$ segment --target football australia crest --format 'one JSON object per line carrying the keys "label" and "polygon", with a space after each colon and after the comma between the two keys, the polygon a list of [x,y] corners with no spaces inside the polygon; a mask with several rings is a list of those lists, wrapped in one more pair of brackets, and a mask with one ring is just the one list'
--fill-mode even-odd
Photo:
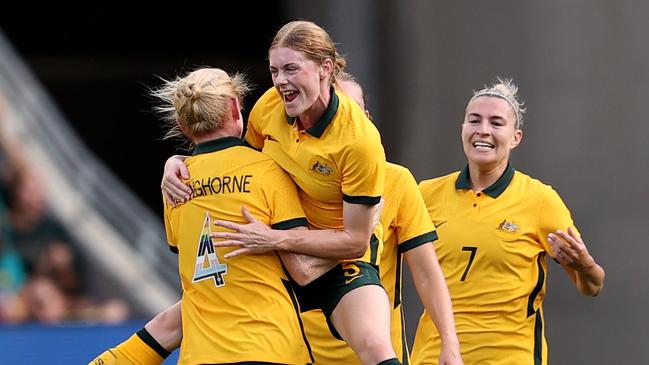
{"label": "football australia crest", "polygon": [[508,232],[512,233],[517,231],[519,227],[516,223],[512,222],[510,222],[505,219],[499,224],[498,229],[499,230],[504,232]]}
{"label": "football australia crest", "polygon": [[318,161],[316,161],[309,170],[311,171],[321,175],[327,176],[331,175],[333,171],[332,167],[331,167],[325,163]]}

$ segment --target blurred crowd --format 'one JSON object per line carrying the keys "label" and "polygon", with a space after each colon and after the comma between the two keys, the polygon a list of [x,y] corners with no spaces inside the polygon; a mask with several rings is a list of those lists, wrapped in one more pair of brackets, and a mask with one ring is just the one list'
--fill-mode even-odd
{"label": "blurred crowd", "polygon": [[81,254],[66,230],[55,218],[48,208],[43,178],[39,176],[37,164],[29,164],[18,141],[11,138],[2,128],[8,117],[7,109],[0,98],[0,323],[20,323],[29,322],[58,323],[66,321],[84,321],[112,323],[127,319],[129,315],[129,306],[123,300],[102,298],[100,293],[93,293],[88,282]]}

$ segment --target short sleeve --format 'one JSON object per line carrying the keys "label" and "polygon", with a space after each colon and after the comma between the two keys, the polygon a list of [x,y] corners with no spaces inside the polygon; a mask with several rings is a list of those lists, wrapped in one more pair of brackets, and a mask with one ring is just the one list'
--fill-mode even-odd
{"label": "short sleeve", "polygon": [[271,225],[272,229],[281,229],[285,230],[303,226],[308,228],[308,223],[300,203],[296,186],[292,179],[274,162],[264,175],[262,185],[263,193],[270,209]]}
{"label": "short sleeve", "polygon": [[556,191],[548,186],[543,195],[543,206],[539,211],[539,229],[538,234],[541,245],[547,252],[551,251],[549,243],[547,238],[548,234],[560,230],[567,231],[568,226],[576,230],[572,217],[570,212]]}
{"label": "short sleeve", "polygon": [[378,204],[383,193],[385,185],[385,167],[386,163],[384,150],[378,134],[373,134],[351,145],[347,146],[339,167],[342,172],[342,186],[343,200],[347,203],[373,205]]}
{"label": "short sleeve", "polygon": [[406,170],[401,184],[402,196],[397,209],[397,213],[394,224],[397,234],[399,252],[403,252],[419,246],[423,244],[437,240],[437,233],[428,213],[425,203],[416,181],[410,172]]}
{"label": "short sleeve", "polygon": [[276,92],[274,89],[269,89],[254,105],[249,115],[248,120],[246,133],[244,137],[245,142],[253,148],[260,151],[263,147],[265,138],[262,132],[262,128],[261,124],[263,119],[263,116],[266,111],[269,98]]}

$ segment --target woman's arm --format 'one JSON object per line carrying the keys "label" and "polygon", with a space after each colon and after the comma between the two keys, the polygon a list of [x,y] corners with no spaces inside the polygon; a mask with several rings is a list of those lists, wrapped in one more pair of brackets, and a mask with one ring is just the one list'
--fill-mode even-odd
{"label": "woman's arm", "polygon": [[589,253],[587,248],[580,235],[573,229],[570,226],[567,233],[560,230],[548,235],[548,241],[552,248],[551,256],[557,260],[564,268],[577,287],[578,291],[584,295],[590,296],[594,296],[598,295],[603,286],[605,274],[604,270],[596,263],[594,259]]}
{"label": "woman's arm", "polygon": [[303,286],[307,285],[330,270],[340,262],[336,259],[327,259],[289,252],[283,251],[278,251],[279,256],[291,277],[298,285]]}
{"label": "woman's arm", "polygon": [[343,202],[343,228],[338,230],[329,229],[323,230],[273,230],[253,217],[248,211],[246,207],[242,207],[242,214],[249,223],[245,224],[240,224],[224,221],[215,221],[215,225],[230,229],[235,232],[217,232],[211,234],[213,238],[224,239],[214,243],[215,247],[239,247],[239,249],[226,254],[225,259],[241,254],[252,253],[262,253],[274,250],[294,252],[317,257],[339,259],[345,259],[362,257],[367,249],[375,224],[376,210],[381,208],[380,203],[374,206]]}
{"label": "woman's arm", "polygon": [[447,285],[432,243],[428,242],[405,252],[404,256],[410,269],[417,292],[425,308],[438,330],[442,341],[442,348],[440,352],[440,364],[462,364],[458,338],[456,332],[451,300]]}
{"label": "woman's arm", "polygon": [[170,352],[180,347],[182,337],[181,300],[157,315],[145,325],[145,328],[164,349]]}

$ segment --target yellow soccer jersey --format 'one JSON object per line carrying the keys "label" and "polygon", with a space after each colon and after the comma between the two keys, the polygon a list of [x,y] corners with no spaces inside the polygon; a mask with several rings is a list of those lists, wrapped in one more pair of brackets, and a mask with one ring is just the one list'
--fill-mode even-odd
{"label": "yellow soccer jersey", "polygon": [[[494,184],[480,192],[471,191],[468,169],[438,178],[421,182],[420,187],[431,218],[437,228],[440,237],[436,244],[436,251],[450,291],[462,356],[465,364],[547,364],[547,347],[544,335],[542,303],[545,293],[545,283],[547,270],[545,256],[551,250],[546,235],[558,229],[565,230],[573,224],[570,213],[558,195],[551,187],[515,170],[510,166]],[[436,329],[430,318],[424,314],[420,319],[412,355],[413,364],[437,364],[440,342]]]}
{"label": "yellow soccer jersey", "polygon": [[[378,203],[383,194],[385,177],[385,157],[378,130],[367,118],[356,102],[344,95],[335,93],[333,87],[330,103],[322,118],[313,127],[306,130],[299,130],[294,118],[287,117],[280,95],[275,89],[271,88],[260,98],[251,111],[245,140],[254,148],[261,149],[290,174],[299,187],[299,194],[301,203],[311,227],[318,229],[341,229],[343,225],[343,202],[373,205]],[[377,265],[380,257],[382,228],[377,226],[375,232],[377,244],[372,244],[361,260]]]}
{"label": "yellow soccer jersey", "polygon": [[165,203],[165,226],[169,246],[178,251],[179,269],[183,291],[182,304],[182,324],[183,336],[179,364],[230,363],[252,361],[292,364],[307,364],[311,361],[301,326],[296,300],[279,258],[275,252],[259,255],[242,255],[226,260],[222,256],[235,248],[213,248],[209,233],[217,229],[212,223],[217,219],[244,223],[240,210],[242,205],[246,205],[255,217],[275,228],[286,229],[307,224],[298,200],[295,184],[285,172],[267,156],[243,145],[243,141],[233,137],[225,137],[198,145],[193,156],[185,160],[191,177],[187,184],[194,190],[194,198],[175,209]]}
{"label": "yellow soccer jersey", "polygon": [[[428,213],[415,179],[407,168],[389,162],[386,166],[385,203],[381,217],[381,222],[384,228],[384,248],[380,263],[381,281],[387,292],[392,307],[391,335],[393,346],[400,361],[404,364],[408,364],[408,353],[403,332],[401,297],[401,276],[402,254],[406,251],[437,239],[437,235]],[[313,365],[356,364],[361,363],[350,347],[343,342],[334,338],[331,334],[321,311],[310,311],[303,314],[305,329],[316,361]]]}

